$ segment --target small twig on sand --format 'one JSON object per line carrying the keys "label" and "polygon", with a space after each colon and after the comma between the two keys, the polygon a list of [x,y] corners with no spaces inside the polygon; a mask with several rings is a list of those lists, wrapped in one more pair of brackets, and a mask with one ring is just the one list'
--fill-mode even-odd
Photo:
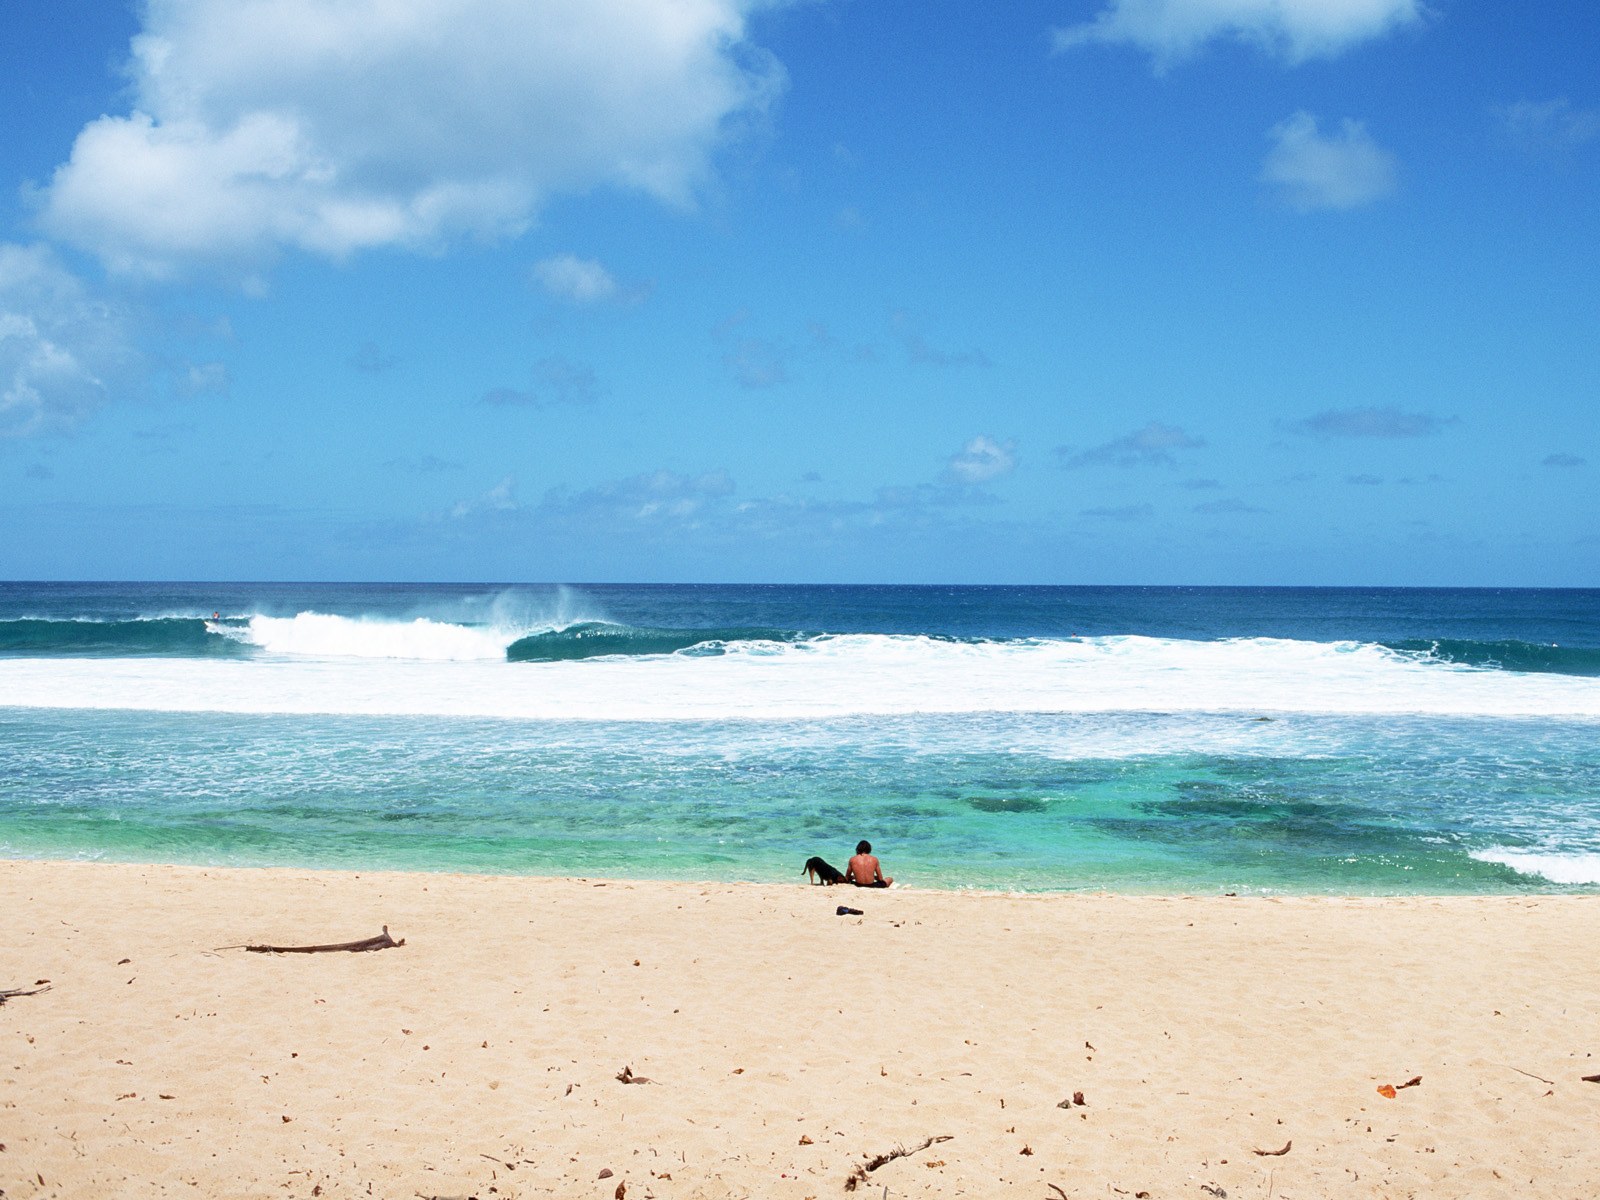
{"label": "small twig on sand", "polygon": [[44,986],[37,986],[31,989],[0,989],[0,1005],[4,1004],[7,1000],[14,997],[35,995],[51,990],[51,985],[46,981],[39,981]]}
{"label": "small twig on sand", "polygon": [[1047,1187],[1053,1191],[1063,1200],[1069,1200],[1066,1194],[1058,1185],[1052,1184],[1047,1184]]}
{"label": "small twig on sand", "polygon": [[911,1156],[936,1144],[952,1140],[953,1135],[932,1136],[913,1148],[898,1146],[887,1153],[874,1156],[855,1168],[845,1182],[845,1191],[854,1192],[859,1184],[866,1181],[869,1174],[890,1162],[900,1158]]}
{"label": "small twig on sand", "polygon": [[1254,1149],[1253,1153],[1258,1156],[1283,1156],[1287,1154],[1292,1147],[1292,1139],[1282,1148],[1277,1150],[1270,1150]]}
{"label": "small twig on sand", "polygon": [[1506,1068],[1530,1078],[1532,1078],[1549,1086],[1554,1086],[1554,1081],[1506,1064]]}
{"label": "small twig on sand", "polygon": [[365,952],[405,946],[405,938],[393,940],[385,924],[380,935],[345,943],[296,946],[261,944],[221,947],[217,950],[240,949],[257,953],[314,953],[337,952]]}
{"label": "small twig on sand", "polygon": [[614,1077],[619,1081],[625,1084],[650,1084],[656,1082],[649,1078],[633,1074],[630,1066],[626,1066]]}

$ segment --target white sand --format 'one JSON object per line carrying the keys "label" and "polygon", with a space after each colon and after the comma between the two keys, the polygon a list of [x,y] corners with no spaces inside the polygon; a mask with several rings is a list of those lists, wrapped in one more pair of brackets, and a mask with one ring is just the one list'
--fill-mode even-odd
{"label": "white sand", "polygon": [[[855,1195],[1085,1197],[1593,1197],[1600,1188],[1600,1086],[1581,1079],[1600,1072],[1600,900],[1591,897],[1343,900],[981,895],[821,888],[0,862],[0,990],[50,980],[51,990],[0,1005],[0,1193],[8,1200],[36,1197],[615,1197],[842,1197],[851,1171],[869,1156],[945,1134],[952,1139],[879,1168]],[[269,956],[212,948],[245,942],[310,943],[365,938],[387,923],[405,947],[368,954]],[[1376,1089],[1421,1075],[1423,1083],[1385,1099]],[[656,1082],[629,1087],[614,1078],[625,1065]],[[834,916],[839,902],[866,910],[864,918]],[[1086,1106],[1057,1107],[1080,1090]]]}

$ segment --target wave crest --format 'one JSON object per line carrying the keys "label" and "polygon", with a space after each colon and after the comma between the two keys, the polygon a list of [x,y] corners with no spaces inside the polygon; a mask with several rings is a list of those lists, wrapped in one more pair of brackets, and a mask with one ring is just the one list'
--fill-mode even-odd
{"label": "wave crest", "polygon": [[1506,671],[1600,676],[1600,649],[1528,642],[1512,639],[1483,641],[1460,639],[1412,640],[1383,643],[1389,649],[1442,663]]}
{"label": "wave crest", "polygon": [[583,622],[564,628],[532,633],[513,642],[504,653],[511,662],[567,661],[610,656],[644,656],[683,653],[713,655],[724,653],[731,644],[768,643],[791,644],[805,639],[807,635],[789,630],[754,627],[736,627],[693,629],[636,627],[599,622]]}
{"label": "wave crest", "polygon": [[238,656],[248,652],[232,639],[218,634],[211,624],[197,617],[151,617],[126,620],[55,619],[27,617],[0,621],[0,655],[24,657],[91,656],[170,656],[177,657]]}

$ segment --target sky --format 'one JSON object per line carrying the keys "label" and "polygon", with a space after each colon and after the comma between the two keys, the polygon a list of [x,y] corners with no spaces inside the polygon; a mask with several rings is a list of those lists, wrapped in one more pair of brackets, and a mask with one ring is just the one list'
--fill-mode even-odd
{"label": "sky", "polygon": [[1589,0],[795,0],[8,0],[0,25],[0,578],[137,579],[1600,586],[1600,6]]}

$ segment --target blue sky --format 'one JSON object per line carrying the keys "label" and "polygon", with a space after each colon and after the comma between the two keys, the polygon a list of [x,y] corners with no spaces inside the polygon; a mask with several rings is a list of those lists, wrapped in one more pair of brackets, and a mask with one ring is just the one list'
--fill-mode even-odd
{"label": "blue sky", "polygon": [[1600,6],[1453,0],[1067,0],[999,5],[831,0],[153,0],[145,4],[20,0],[7,6],[0,62],[0,493],[0,577],[139,578],[1541,585],[1600,586]]}

